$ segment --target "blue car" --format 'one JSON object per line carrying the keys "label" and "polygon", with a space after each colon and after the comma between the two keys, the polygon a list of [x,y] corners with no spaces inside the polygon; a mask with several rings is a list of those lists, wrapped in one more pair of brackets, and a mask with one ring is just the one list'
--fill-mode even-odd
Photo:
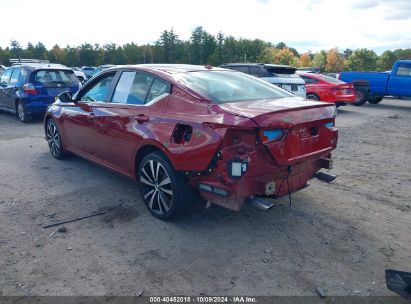
{"label": "blue car", "polygon": [[33,115],[38,114],[44,114],[48,106],[55,101],[55,97],[61,93],[68,91],[72,94],[79,90],[80,84],[78,79],[75,75],[73,70],[64,66],[59,64],[41,63],[23,63],[16,64],[8,68],[1,74],[0,81],[0,110],[6,111],[15,114],[19,120],[26,123],[32,121]]}

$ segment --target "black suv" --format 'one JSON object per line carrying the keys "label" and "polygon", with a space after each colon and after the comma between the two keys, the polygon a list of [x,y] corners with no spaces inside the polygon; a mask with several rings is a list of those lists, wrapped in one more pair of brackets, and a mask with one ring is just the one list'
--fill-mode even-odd
{"label": "black suv", "polygon": [[59,64],[53,64],[45,62],[17,62],[3,72],[0,78],[0,110],[6,111],[15,114],[20,121],[25,122],[30,122],[34,114],[44,114],[50,104],[54,102],[56,96],[63,92],[68,91],[73,94],[80,88],[79,81],[75,75],[73,70]]}

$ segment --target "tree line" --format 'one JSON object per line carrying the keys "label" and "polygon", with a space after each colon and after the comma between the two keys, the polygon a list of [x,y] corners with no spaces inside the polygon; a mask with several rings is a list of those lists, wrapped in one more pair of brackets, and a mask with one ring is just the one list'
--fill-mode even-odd
{"label": "tree line", "polygon": [[43,43],[28,43],[26,47],[22,47],[17,40],[12,40],[9,46],[4,49],[0,47],[0,63],[7,66],[10,58],[30,58],[43,59],[73,67],[90,66],[98,66],[104,64],[174,63],[197,64],[202,65],[209,64],[215,66],[225,63],[240,62],[256,62],[291,65],[297,67],[318,67],[324,72],[339,72],[343,70],[356,70],[383,71],[391,69],[393,62],[399,59],[411,59],[411,49],[388,50],[379,55],[372,50],[365,48],[353,50],[347,49],[342,52],[336,47],[329,50],[323,50],[315,53],[309,52],[300,54],[296,49],[289,46],[282,42],[275,44],[258,39],[253,40],[241,38],[237,39],[232,36],[219,33],[215,36],[209,33],[200,26],[194,29],[189,40],[181,40],[173,28],[163,31],[155,43],[138,45],[134,43],[128,43],[121,45],[110,43],[104,45],[85,43],[79,46],[71,46],[61,47],[57,44],[48,50]]}

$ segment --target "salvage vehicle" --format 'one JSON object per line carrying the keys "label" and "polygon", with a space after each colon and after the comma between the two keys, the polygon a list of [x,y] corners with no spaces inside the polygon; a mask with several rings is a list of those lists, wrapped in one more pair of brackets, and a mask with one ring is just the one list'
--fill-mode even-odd
{"label": "salvage vehicle", "polygon": [[25,59],[15,63],[4,71],[0,78],[0,110],[6,111],[15,114],[18,119],[22,122],[27,123],[32,121],[33,115],[38,114],[44,114],[50,104],[54,102],[56,97],[61,93],[67,91],[74,93],[79,89],[80,84],[73,70],[59,64],[54,64],[42,61],[36,61]]}
{"label": "salvage vehicle", "polygon": [[368,101],[373,104],[378,104],[387,95],[399,97],[411,97],[411,60],[399,60],[394,63],[391,71],[385,72],[341,72],[339,76],[340,80],[351,83],[354,85],[357,98],[353,104],[358,106],[362,105]]}
{"label": "salvage vehicle", "polygon": [[220,65],[220,67],[234,70],[238,71],[258,77],[267,82],[277,86],[292,93],[297,96],[305,98],[306,96],[306,88],[305,83],[299,76],[296,72],[297,69],[293,67],[285,65],[266,64],[256,63],[229,63],[227,64]]}
{"label": "salvage vehicle", "polygon": [[331,151],[336,148],[338,132],[335,127],[336,107],[332,104],[311,101],[300,98],[259,79],[239,72],[208,66],[180,65],[136,65],[132,66],[119,66],[105,70],[91,79],[74,95],[63,93],[49,108],[45,116],[44,125],[46,137],[52,156],[60,160],[73,153],[138,181],[143,201],[153,215],[161,219],[167,219],[179,214],[193,202],[198,194],[207,201],[237,211],[247,201],[263,209],[269,209],[273,204],[266,198],[277,198],[305,188],[308,180],[316,176],[322,179],[332,176],[324,172],[317,174],[321,168],[331,169]]}
{"label": "salvage vehicle", "polygon": [[334,103],[337,107],[342,106],[355,101],[356,97],[353,84],[348,84],[342,81],[329,76],[315,73],[298,72],[299,76],[305,81],[306,85],[307,99]]}

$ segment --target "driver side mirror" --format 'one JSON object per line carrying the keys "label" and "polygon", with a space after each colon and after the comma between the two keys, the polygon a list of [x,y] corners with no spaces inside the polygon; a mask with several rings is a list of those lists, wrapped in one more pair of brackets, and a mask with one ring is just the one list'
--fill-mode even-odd
{"label": "driver side mirror", "polygon": [[65,91],[67,92],[64,92],[60,94],[59,94],[57,98],[62,102],[73,102],[71,93],[69,91]]}

